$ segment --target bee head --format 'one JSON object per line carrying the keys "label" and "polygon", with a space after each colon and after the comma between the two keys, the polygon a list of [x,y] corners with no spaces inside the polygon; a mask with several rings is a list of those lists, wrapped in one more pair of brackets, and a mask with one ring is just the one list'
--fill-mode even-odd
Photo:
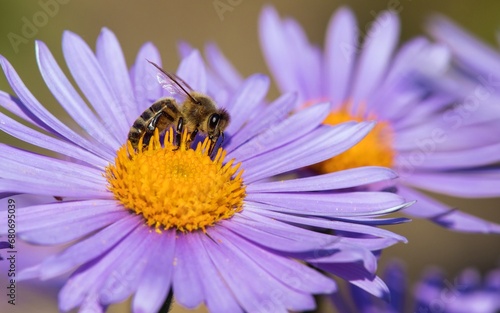
{"label": "bee head", "polygon": [[207,121],[207,133],[210,140],[215,143],[222,134],[223,137],[223,132],[229,124],[230,118],[228,112],[224,109],[219,109],[214,113],[212,113],[209,117]]}

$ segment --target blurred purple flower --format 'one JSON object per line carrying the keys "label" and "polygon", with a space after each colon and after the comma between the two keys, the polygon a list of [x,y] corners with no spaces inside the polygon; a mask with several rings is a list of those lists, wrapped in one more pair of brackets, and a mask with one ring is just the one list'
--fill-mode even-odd
{"label": "blurred purple flower", "polygon": [[[500,233],[500,226],[452,208],[422,193],[419,189],[464,198],[500,197],[500,168],[487,167],[500,160],[500,142],[497,136],[500,130],[500,106],[484,102],[470,110],[470,100],[481,101],[481,94],[477,94],[478,84],[469,88],[455,82],[455,87],[460,93],[443,87],[445,81],[450,88],[451,79],[440,80],[449,71],[450,55],[448,50],[421,37],[409,41],[398,50],[399,20],[394,12],[382,12],[367,32],[362,46],[358,44],[359,33],[354,16],[349,9],[341,8],[332,16],[326,35],[324,53],[319,47],[310,44],[301,26],[293,19],[280,19],[274,8],[268,7],[263,10],[260,20],[260,35],[264,56],[280,90],[284,92],[297,92],[301,108],[330,100],[333,108],[325,123],[332,124],[348,120],[364,121],[377,120],[377,126],[363,141],[345,153],[312,168],[322,173],[364,165],[374,165],[392,167],[398,171],[397,192],[408,200],[417,200],[417,203],[404,211],[411,216],[427,219],[452,230],[467,232]],[[491,57],[486,60],[470,53],[469,61],[474,61],[475,69],[492,70]],[[468,52],[479,49],[470,43],[464,48],[461,40],[456,42],[456,51]],[[445,32],[441,37],[446,38],[448,43],[457,37],[454,32]],[[496,73],[500,72],[500,58],[495,58],[496,62]]]}
{"label": "blurred purple flower", "polygon": [[465,270],[456,278],[452,280],[447,279],[441,270],[435,268],[427,271],[418,283],[411,294],[408,290],[406,272],[401,264],[394,262],[385,269],[383,277],[391,292],[391,300],[388,304],[356,287],[351,288],[349,297],[343,298],[334,293],[331,298],[334,305],[339,311],[349,313],[375,313],[379,312],[394,313],[412,312],[419,313],[497,313],[500,309],[500,269],[490,271],[482,283],[479,271],[471,268]]}
{"label": "blurred purple flower", "polygon": [[[159,144],[129,157],[125,145],[129,128],[137,117],[156,100],[169,94],[155,80],[156,71],[146,60],[161,64],[160,55],[151,42],[142,47],[131,70],[127,70],[122,50],[115,35],[105,28],[97,40],[96,54],[77,34],[66,32],[63,37],[63,52],[68,68],[90,107],[63,72],[44,43],[36,41],[36,55],[40,71],[50,91],[76,124],[70,128],[49,112],[30,92],[9,62],[1,56],[0,63],[16,97],[0,91],[0,104],[32,127],[26,126],[0,112],[0,129],[14,137],[61,156],[63,160],[2,144],[0,193],[12,193],[18,204],[16,215],[17,235],[28,242],[43,245],[69,244],[67,249],[20,273],[19,277],[49,279],[74,270],[59,294],[60,309],[66,311],[76,308],[97,312],[132,295],[133,312],[157,312],[172,287],[177,302],[191,309],[204,302],[212,312],[307,310],[315,307],[313,294],[334,292],[337,287],[332,279],[299,261],[305,261],[342,278],[380,297],[387,296],[387,287],[375,274],[377,259],[374,252],[406,239],[391,232],[374,226],[402,222],[397,218],[377,218],[407,206],[401,196],[385,192],[351,191],[359,186],[394,179],[396,173],[384,167],[364,167],[304,178],[274,181],[268,178],[330,158],[347,150],[364,137],[374,127],[372,122],[350,122],[332,127],[321,123],[331,109],[328,104],[320,104],[290,115],[295,105],[295,97],[288,94],[263,107],[263,101],[269,85],[268,77],[255,75],[243,81],[233,93],[221,90],[212,82],[199,53],[195,50],[182,60],[177,73],[196,90],[210,95],[231,113],[232,121],[226,132],[225,150],[227,160],[234,159],[241,164],[243,185],[231,192],[231,197],[242,196],[242,208],[229,218],[220,220],[201,229],[179,231],[174,227],[165,230],[161,221],[145,216],[149,209],[161,207],[160,215],[171,214],[162,208],[176,201],[189,203],[184,221],[197,221],[205,217],[190,209],[204,205],[197,197],[211,196],[221,171],[233,168],[230,162],[223,164],[220,155],[207,163],[223,167],[211,176],[193,175],[208,190],[198,188],[198,183],[186,185],[189,168],[175,165],[182,191],[164,177],[165,167],[155,167],[161,160],[156,154],[141,165],[140,170],[148,170],[147,175],[136,175],[137,182],[131,184],[123,178],[134,162],[148,153],[164,152],[170,155],[181,154],[185,157],[199,154],[206,160],[202,150],[164,149]],[[193,198],[159,197],[166,188],[191,194]],[[23,205],[23,200],[34,195],[44,197],[39,204]],[[232,186],[239,177],[230,177],[224,185]],[[143,204],[135,207],[124,206],[128,200]],[[150,188],[147,194],[136,193],[141,188]],[[115,190],[125,188],[122,198]]]}

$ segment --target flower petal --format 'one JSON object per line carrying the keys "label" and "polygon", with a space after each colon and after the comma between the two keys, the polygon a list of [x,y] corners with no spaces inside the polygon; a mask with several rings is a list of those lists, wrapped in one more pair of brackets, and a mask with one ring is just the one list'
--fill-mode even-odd
{"label": "flower petal", "polygon": [[[259,128],[260,133],[245,144],[232,151],[238,142],[234,143],[230,142],[227,148],[230,152],[227,158],[235,158],[240,161],[257,156],[267,151],[271,151],[277,147],[284,145],[289,142],[292,142],[303,135],[307,134],[318,126],[328,114],[330,105],[326,103],[314,106],[303,110],[293,115],[287,119],[280,121],[276,125],[264,127],[264,132]],[[277,113],[278,117],[282,113]]]}
{"label": "flower petal", "polygon": [[0,153],[4,156],[3,160],[0,164],[1,176],[3,178],[29,182],[36,182],[52,184],[57,184],[78,185],[82,187],[97,189],[104,189],[106,184],[106,179],[102,176],[102,172],[94,168],[68,161],[60,160],[45,156],[35,154],[9,146],[0,144]]}
{"label": "flower petal", "polygon": [[230,152],[258,134],[269,128],[269,125],[277,125],[287,118],[291,113],[295,106],[296,96],[295,94],[285,94],[280,97],[267,106],[263,108],[259,114],[259,118],[255,118],[247,120],[242,127],[236,134],[232,134],[228,143],[223,147]]}
{"label": "flower petal", "polygon": [[[50,257],[42,263],[40,270],[40,278],[44,280],[52,278],[61,275],[70,270],[104,254],[124,238],[142,222],[141,217],[130,215],[106,227],[95,234],[69,247],[56,255]],[[96,246],[96,242],[101,243]]]}
{"label": "flower petal", "polygon": [[8,117],[0,112],[0,130],[12,136],[28,143],[33,144],[41,148],[47,149],[70,157],[96,167],[103,168],[108,165],[109,162],[113,161],[113,158],[107,159],[102,158],[72,143],[55,138],[44,134],[38,131],[32,129]]}
{"label": "flower petal", "polygon": [[497,184],[500,180],[500,168],[486,168],[484,169],[474,169],[458,171],[425,173],[426,172],[415,173],[409,176],[404,180],[406,184],[420,188],[449,195],[470,198],[500,197],[500,189]]}
{"label": "flower petal", "polygon": [[387,11],[380,14],[373,23],[363,45],[362,50],[353,79],[353,88],[351,93],[353,104],[353,111],[361,103],[370,98],[370,95],[376,88],[383,76],[386,72],[391,56],[396,45],[399,33],[399,21],[397,15],[393,12]]}
{"label": "flower petal", "polygon": [[332,100],[333,105],[336,106],[347,100],[347,94],[351,81],[353,66],[356,60],[357,44],[358,46],[357,37],[358,38],[356,21],[351,11],[344,7],[337,10],[330,20],[325,41],[325,76],[324,89],[327,94],[328,98]]}
{"label": "flower petal", "polygon": [[479,218],[449,207],[411,188],[401,185],[398,188],[398,193],[407,199],[413,199],[417,200],[416,204],[406,209],[404,213],[420,218],[425,218],[441,226],[457,231],[476,233],[500,233],[500,225]]}
{"label": "flower petal", "polygon": [[129,246],[130,249],[127,249],[119,262],[111,268],[106,280],[100,288],[100,303],[107,306],[114,303],[118,303],[123,301],[136,291],[138,283],[141,279],[149,260],[155,256],[151,248],[154,247],[153,242],[158,241],[161,234],[151,231],[149,226],[143,224],[134,230],[139,232],[131,235],[139,238],[134,242],[138,244]]}
{"label": "flower petal", "polygon": [[305,265],[289,258],[278,255],[263,249],[255,245],[250,243],[233,232],[226,231],[223,227],[219,231],[233,243],[242,249],[243,252],[247,254],[249,258],[259,260],[259,265],[284,284],[305,293],[324,294],[334,292],[337,288],[334,281]]}
{"label": "flower petal", "polygon": [[389,301],[390,295],[389,289],[381,279],[373,274],[368,272],[361,266],[355,263],[343,263],[345,264],[337,263],[334,264],[330,263],[320,263],[314,265],[345,280],[354,285],[377,297],[384,299],[385,301]]}
{"label": "flower petal", "polygon": [[97,150],[94,144],[93,144],[79,135],[59,120],[53,115],[35,98],[24,84],[10,63],[2,56],[0,56],[0,63],[9,83],[14,91],[26,108],[28,110],[37,117],[55,133],[88,150],[93,151]]}
{"label": "flower petal", "polygon": [[63,37],[63,52],[66,62],[71,73],[76,82],[107,128],[112,132],[119,142],[125,142],[127,134],[130,128],[126,114],[125,109],[119,101],[95,56],[91,50],[81,37],[71,32],[65,31]]}
{"label": "flower petal", "polygon": [[260,14],[259,23],[259,36],[264,57],[272,74],[275,79],[278,86],[282,93],[293,92],[301,90],[301,86],[297,83],[297,76],[294,72],[295,66],[294,68],[293,52],[289,49],[286,36],[280,19],[276,10],[272,7],[265,7]]}
{"label": "flower petal", "polygon": [[249,185],[246,189],[247,193],[286,192],[317,191],[330,190],[355,187],[382,181],[395,179],[397,175],[394,171],[383,167],[370,166],[366,167],[355,168],[326,174],[294,179],[271,182],[257,182]]}
{"label": "flower petal", "polygon": [[223,54],[220,50],[217,45],[213,43],[208,43],[205,48],[205,52],[207,61],[211,68],[215,73],[231,91],[235,91],[242,85],[243,81],[242,77],[230,62]]}
{"label": "flower petal", "polygon": [[229,102],[228,110],[231,114],[231,121],[225,132],[229,134],[234,134],[239,130],[252,113],[253,115],[256,107],[261,104],[268,90],[270,82],[267,76],[260,74],[255,74],[246,79],[236,93],[236,98]]}
{"label": "flower petal", "polygon": [[156,251],[157,256],[150,259],[144,273],[143,278],[139,283],[137,290],[133,298],[132,304],[133,312],[158,312],[167,296],[171,285],[171,279],[173,271],[173,265],[175,245],[175,231],[167,231],[162,233],[159,242],[151,248]]}
{"label": "flower petal", "polygon": [[[113,271],[121,266],[122,262],[126,259],[130,251],[139,247],[144,238],[144,229],[147,227],[138,227],[122,240],[107,253],[95,259],[81,267],[73,273],[59,293],[59,306],[62,311],[68,311],[80,305],[88,298],[100,303],[106,302],[106,300],[100,297],[114,291],[102,288],[106,281],[113,276]],[[126,277],[117,277],[111,279],[123,279],[123,283],[126,284]]]}
{"label": "flower petal", "polygon": [[320,162],[339,154],[347,150],[361,140],[373,128],[374,124],[370,122],[358,123],[349,122],[332,127],[328,126],[322,126],[293,142],[281,148],[276,149],[262,157],[257,157],[243,163],[243,167],[247,169],[243,175],[245,181],[249,183],[268,177]]}
{"label": "flower petal", "polygon": [[392,238],[396,240],[406,242],[405,238],[387,230],[370,226],[334,220],[328,220],[307,216],[307,217],[284,213],[277,211],[273,211],[273,208],[269,206],[255,205],[250,203],[245,205],[245,210],[274,219],[281,221],[295,224],[322,228],[353,233],[364,234],[388,238]]}
{"label": "flower petal", "polygon": [[203,274],[203,270],[196,260],[197,258],[196,253],[200,248],[190,238],[191,234],[179,234],[176,239],[174,268],[173,277],[173,290],[176,301],[187,308],[192,309],[198,306],[204,299],[204,294],[201,281],[203,278],[199,276]]}
{"label": "flower petal", "polygon": [[202,58],[198,50],[194,50],[190,55],[183,59],[180,64],[177,71],[177,76],[178,76],[188,83],[191,88],[195,91],[207,94],[207,72]]}
{"label": "flower petal", "polygon": [[58,65],[50,51],[42,41],[36,41],[36,50],[38,65],[42,76],[47,86],[59,103],[73,119],[93,139],[100,145],[96,152],[100,154],[103,149],[106,153],[108,160],[110,155],[120,147],[120,143],[116,139],[101,122],[90,109],[81,97]]}
{"label": "flower petal", "polygon": [[[213,228],[209,235],[216,241],[206,240],[204,241],[206,248],[213,262],[243,308],[248,312],[286,312],[285,308],[287,309],[300,311],[313,309],[315,305],[312,296],[301,293],[285,285],[278,281],[264,269],[260,267],[253,258],[249,258],[238,246],[234,244],[223,235],[217,229]],[[245,282],[246,288],[241,288],[241,282]],[[245,271],[233,270],[237,268],[245,268]]]}
{"label": "flower petal", "polygon": [[209,237],[201,233],[190,233],[190,239],[194,241],[193,247],[196,247],[196,257],[191,259],[194,261],[199,262],[200,273],[203,277],[200,281],[204,292],[206,305],[210,312],[242,312],[242,309],[218,271],[205,248],[203,241],[211,240]]}
{"label": "flower petal", "polygon": [[126,122],[131,126],[137,117],[135,110],[137,109],[136,100],[134,96],[131,82],[128,73],[126,62],[120,45],[116,37],[113,32],[106,28],[103,28],[97,40],[96,49],[96,57],[103,71],[106,75],[112,89],[118,101],[119,107],[123,112],[126,118]]}
{"label": "flower petal", "polygon": [[134,93],[137,100],[137,105],[132,111],[136,117],[140,116],[145,110],[151,106],[153,102],[162,97],[162,89],[156,78],[157,69],[148,62],[149,61],[161,66],[161,57],[157,48],[151,43],[146,43],[140,49],[134,64],[134,71],[132,77]]}
{"label": "flower petal", "polygon": [[83,200],[85,201],[63,202],[27,207],[18,210],[18,231],[22,239],[30,242],[40,244],[56,244],[65,243],[80,238],[89,233],[112,223],[130,214],[126,211],[113,200]]}

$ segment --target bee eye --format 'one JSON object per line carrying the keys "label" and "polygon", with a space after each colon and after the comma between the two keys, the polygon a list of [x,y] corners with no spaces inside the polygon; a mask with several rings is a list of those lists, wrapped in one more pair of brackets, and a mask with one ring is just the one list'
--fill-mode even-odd
{"label": "bee eye", "polygon": [[220,115],[216,113],[215,113],[211,115],[209,119],[209,129],[214,129],[216,128],[218,124],[220,119]]}

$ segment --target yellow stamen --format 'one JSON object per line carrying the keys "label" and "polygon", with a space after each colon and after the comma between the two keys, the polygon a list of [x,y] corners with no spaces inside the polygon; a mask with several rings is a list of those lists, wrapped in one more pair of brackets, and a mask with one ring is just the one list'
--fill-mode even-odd
{"label": "yellow stamen", "polygon": [[[205,231],[205,227],[212,226],[221,220],[230,218],[237,212],[241,211],[246,193],[242,177],[242,171],[238,171],[240,164],[233,165],[234,159],[224,164],[226,151],[220,148],[213,161],[208,154],[210,142],[207,138],[203,143],[199,143],[194,150],[186,146],[187,134],[183,134],[179,150],[174,144],[174,134],[168,131],[161,145],[157,130],[148,147],[134,151],[129,141],[118,150],[114,165],[109,165],[106,169],[106,177],[108,181],[108,188],[125,208],[143,216],[149,226],[155,227],[159,233],[163,229],[175,228],[182,232],[200,230]],[[142,147],[141,141],[138,147]]]}
{"label": "yellow stamen", "polygon": [[320,173],[326,173],[364,166],[377,166],[392,167],[394,161],[395,153],[393,149],[393,131],[389,123],[385,121],[379,121],[375,115],[371,114],[366,114],[363,106],[353,114],[351,111],[349,102],[338,110],[329,114],[323,124],[334,125],[350,121],[376,121],[377,123],[370,133],[357,144],[353,147],[341,154],[320,163],[311,166],[312,169]]}

